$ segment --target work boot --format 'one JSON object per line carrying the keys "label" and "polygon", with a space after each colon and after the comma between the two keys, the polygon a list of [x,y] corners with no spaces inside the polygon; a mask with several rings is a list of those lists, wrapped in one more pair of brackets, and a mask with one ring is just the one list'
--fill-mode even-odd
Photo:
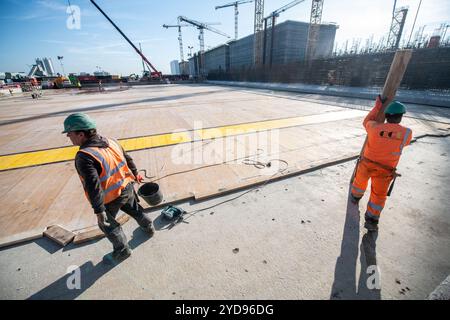
{"label": "work boot", "polygon": [[106,264],[111,265],[116,265],[120,263],[126,259],[132,254],[132,250],[127,246],[121,250],[115,250],[111,253],[106,254],[103,258],[103,262]]}
{"label": "work boot", "polygon": [[152,237],[153,236],[155,231],[153,226],[151,222],[149,225],[145,226],[146,227],[141,226],[141,229],[147,233],[149,237]]}
{"label": "work boot", "polygon": [[350,199],[352,203],[356,205],[360,203],[359,202],[361,199],[361,197],[356,197],[352,195],[354,194],[350,194]]}
{"label": "work boot", "polygon": [[154,229],[153,227],[151,218],[149,218],[146,214],[142,213],[142,215],[138,218],[136,218],[136,220],[143,231],[145,231],[151,238],[154,234]]}
{"label": "work boot", "polygon": [[374,232],[378,231],[378,220],[368,217],[366,217],[364,227],[370,232]]}
{"label": "work boot", "polygon": [[128,246],[123,249],[119,251],[113,251],[112,256],[116,262],[121,262],[126,259],[132,254],[132,251]]}

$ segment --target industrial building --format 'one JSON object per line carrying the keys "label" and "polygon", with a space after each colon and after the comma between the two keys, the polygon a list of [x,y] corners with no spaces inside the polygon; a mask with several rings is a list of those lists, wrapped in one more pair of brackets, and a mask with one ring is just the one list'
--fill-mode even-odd
{"label": "industrial building", "polygon": [[171,74],[174,75],[179,75],[180,73],[180,68],[178,60],[174,60],[170,62]]}
{"label": "industrial building", "polygon": [[[263,63],[266,65],[274,65],[302,61],[305,59],[309,27],[309,23],[289,20],[275,26],[273,30],[269,28],[265,31],[264,42]],[[238,40],[232,41],[204,52],[204,74],[212,71],[217,72],[226,72],[234,69],[238,69],[252,66],[254,57],[254,33]],[[321,24],[317,44],[313,57],[314,59],[331,57],[332,53],[336,31],[338,27],[336,24]],[[196,76],[200,71],[199,64],[200,55],[198,53],[189,59],[190,73]]]}

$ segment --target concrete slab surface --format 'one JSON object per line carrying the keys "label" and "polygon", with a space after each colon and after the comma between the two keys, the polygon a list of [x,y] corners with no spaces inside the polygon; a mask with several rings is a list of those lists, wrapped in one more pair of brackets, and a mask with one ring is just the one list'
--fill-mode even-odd
{"label": "concrete slab surface", "polygon": [[[0,249],[0,299],[425,299],[450,273],[450,230],[449,169],[450,141],[448,137],[422,137],[405,149],[399,167],[401,174],[383,212],[378,235],[368,234],[362,226],[368,192],[357,207],[348,203],[349,180],[356,162],[343,160],[337,164],[255,187],[200,201],[181,201],[178,205],[189,212],[221,204],[187,217],[185,221],[168,230],[168,223],[159,217],[160,209],[146,209],[154,221],[157,233],[149,240],[132,219],[123,226],[134,252],[130,258],[116,266],[105,265],[101,258],[112,249],[107,239],[94,240],[80,245],[70,244],[63,248],[46,238],[35,239],[36,229],[27,236],[31,241]],[[0,117],[0,147],[3,154],[67,145],[67,138],[59,134],[62,121],[69,112],[82,111],[93,112],[105,135],[118,138],[168,132],[178,128],[191,128],[194,121],[201,119],[206,127],[251,121],[257,121],[331,113],[354,109],[366,111],[374,104],[372,100],[290,92],[197,85],[185,86],[161,86],[132,88],[124,92],[77,94],[66,90],[59,94],[51,91],[40,100],[31,102],[28,96],[2,98]],[[311,161],[322,151],[328,159],[334,159],[337,149],[349,148],[348,157],[358,151],[364,138],[360,118],[283,129],[286,139],[282,140],[281,151],[292,158],[288,162]],[[450,109],[408,104],[409,112],[405,122],[420,128],[419,132],[447,132],[450,125]],[[66,202],[53,208],[60,216],[71,210],[70,200],[78,199],[82,211],[91,212],[71,163],[61,164],[59,174],[71,170],[72,177],[64,183]],[[142,167],[151,163],[162,170],[169,151],[162,149],[151,149],[145,157],[135,156]],[[8,193],[8,181],[15,184],[17,179],[26,179],[29,169],[3,172],[3,190]],[[225,179],[213,168],[202,174],[203,190],[216,179]],[[70,273],[75,266],[80,272],[80,288],[69,289],[74,273]],[[40,200],[49,191],[41,187],[34,192],[34,198]],[[59,188],[53,175],[47,175],[44,180],[55,189]],[[288,151],[298,147],[297,142],[302,146],[302,160]],[[132,127],[123,126],[124,119],[141,125]],[[36,186],[29,184],[21,192],[25,194]],[[244,169],[232,167],[236,175]],[[172,190],[169,183],[163,190]],[[297,141],[291,137],[306,137]]]}
{"label": "concrete slab surface", "polygon": [[[80,181],[73,165],[73,158],[76,150],[61,132],[63,121],[68,114],[81,111],[88,113],[96,120],[99,134],[119,139],[139,167],[157,179],[165,193],[164,203],[190,198],[201,199],[264,181],[265,177],[258,168],[238,160],[250,155],[252,161],[268,161],[274,159],[283,162],[287,167],[273,177],[296,173],[316,166],[357,156],[365,137],[361,123],[370,104],[359,99],[338,100],[321,96],[317,97],[268,93],[267,91],[206,85],[154,85],[98,93],[75,90],[50,91],[36,101],[25,94],[20,97],[13,96],[0,100],[0,177],[3,181],[0,196],[3,209],[0,213],[0,246],[7,246],[18,241],[17,235],[26,235],[25,239],[29,239],[31,231],[44,229],[55,224],[75,233],[96,226],[96,221],[80,189]],[[418,106],[413,117],[405,117],[404,124],[412,129],[414,136],[449,134],[450,125],[446,121],[447,109],[440,108],[431,115],[423,112],[431,107]],[[270,138],[260,138],[259,132],[270,132]],[[239,146],[245,153],[238,156],[234,146]],[[180,147],[175,137],[181,138],[187,144]],[[195,160],[200,154],[200,163]],[[201,168],[205,164],[214,166]]]}
{"label": "concrete slab surface", "polygon": [[[44,238],[6,249],[0,250],[0,299],[304,299],[425,299],[448,276],[450,269],[450,227],[449,172],[450,138],[423,138],[405,150],[399,169],[403,176],[399,179],[383,213],[377,238],[368,236],[362,226],[367,194],[362,200],[358,208],[347,203],[348,184],[354,165],[354,161],[344,163],[269,184],[255,189],[239,198],[189,217],[186,221],[169,230],[157,211],[149,212],[157,229],[156,235],[149,240],[132,220],[124,228],[134,252],[131,257],[115,267],[106,266],[101,261],[103,255],[110,251],[110,243],[105,239],[94,241],[81,246],[69,245],[63,249],[49,240]],[[375,262],[381,274],[380,290],[369,290],[366,285],[368,279],[367,268]],[[81,267],[81,289],[68,290],[66,283],[70,276],[66,271],[73,265]],[[180,203],[181,208],[191,211],[209,206],[240,194],[236,193],[198,203]]]}

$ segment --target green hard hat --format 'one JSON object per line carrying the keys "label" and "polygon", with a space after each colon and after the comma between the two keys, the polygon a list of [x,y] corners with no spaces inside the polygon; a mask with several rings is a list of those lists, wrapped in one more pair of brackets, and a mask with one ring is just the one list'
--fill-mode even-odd
{"label": "green hard hat", "polygon": [[82,113],[75,113],[70,115],[65,119],[64,124],[64,131],[61,133],[66,133],[68,132],[86,130],[95,129],[96,125],[95,121],[86,114]]}
{"label": "green hard hat", "polygon": [[385,114],[402,114],[406,113],[406,107],[401,103],[397,101],[392,101],[385,110]]}

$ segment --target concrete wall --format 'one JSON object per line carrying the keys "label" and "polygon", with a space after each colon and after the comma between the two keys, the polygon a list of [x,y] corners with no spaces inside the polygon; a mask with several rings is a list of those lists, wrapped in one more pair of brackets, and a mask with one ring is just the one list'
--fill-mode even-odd
{"label": "concrete wall", "polygon": [[[274,32],[272,64],[282,64],[304,60],[306,50],[309,27],[309,23],[294,21],[286,21],[275,26]],[[320,26],[318,43],[315,51],[314,58],[318,58],[331,57],[337,26],[329,24]],[[272,28],[269,28],[267,33],[266,48],[266,65],[270,60],[270,55]]]}
{"label": "concrete wall", "polygon": [[190,74],[189,69],[189,62],[187,61],[182,61],[184,62],[179,62],[179,66],[180,74],[182,75],[186,75]]}
{"label": "concrete wall", "polygon": [[[384,53],[353,55],[313,60],[309,66],[303,62],[294,62],[262,67],[252,67],[241,69],[233,69],[226,73],[217,73],[211,72],[208,76],[208,80],[292,83],[339,85],[343,86],[360,87],[383,86],[394,56],[394,52],[386,52]],[[442,47],[440,48],[427,48],[414,50],[400,87],[410,89],[450,89],[450,47]]]}
{"label": "concrete wall", "polygon": [[170,62],[171,74],[174,75],[179,75],[180,73],[179,63],[178,60],[174,60]]}
{"label": "concrete wall", "polygon": [[253,64],[254,37],[252,33],[252,35],[247,36],[236,41],[230,42],[230,69],[239,68],[243,66],[248,66]]}
{"label": "concrete wall", "polygon": [[205,54],[205,70],[216,70],[219,72],[224,72],[229,70],[230,62],[230,48],[228,44],[225,44],[210,50]]}
{"label": "concrete wall", "polygon": [[199,71],[199,65],[198,67],[199,57],[197,53],[194,53],[192,57],[188,60],[189,66],[189,74],[193,76],[197,76]]}

